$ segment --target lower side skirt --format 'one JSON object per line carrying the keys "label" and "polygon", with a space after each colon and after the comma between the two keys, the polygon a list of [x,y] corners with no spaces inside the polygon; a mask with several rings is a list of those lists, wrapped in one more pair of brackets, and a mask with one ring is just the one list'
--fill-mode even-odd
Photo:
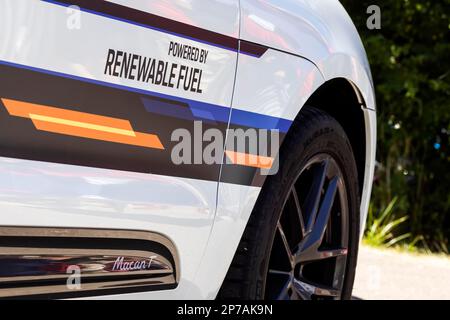
{"label": "lower side skirt", "polygon": [[176,289],[179,279],[178,257],[173,243],[165,237],[156,233],[141,231],[93,229],[14,227],[0,227],[0,297],[29,298],[65,298],[98,295],[105,295],[160,290]]}

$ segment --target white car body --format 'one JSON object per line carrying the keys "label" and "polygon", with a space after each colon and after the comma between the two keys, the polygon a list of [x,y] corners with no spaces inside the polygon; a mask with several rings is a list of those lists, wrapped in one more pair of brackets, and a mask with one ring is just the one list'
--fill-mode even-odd
{"label": "white car body", "polygon": [[[130,8],[223,35],[236,40],[238,47],[232,48],[200,38],[133,21],[134,17],[118,16],[84,7],[85,1],[54,1],[2,0],[0,8],[0,99],[19,100],[23,98],[15,91],[9,95],[2,85],[11,81],[5,69],[36,74],[37,79],[63,79],[141,95],[150,95],[199,105],[199,110],[211,106],[230,115],[229,121],[239,123],[253,114],[261,115],[267,119],[282,119],[288,124],[293,121],[310,97],[323,85],[332,79],[346,79],[353,89],[364,116],[365,142],[364,174],[361,199],[361,231],[364,227],[373,176],[376,132],[375,101],[370,71],[364,49],[353,23],[337,0],[182,0],[110,0],[104,2]],[[204,179],[149,170],[121,170],[119,162],[107,156],[118,167],[106,167],[41,158],[41,154],[52,154],[52,146],[36,144],[36,150],[30,157],[17,151],[22,142],[12,145],[6,143],[3,138],[0,145],[0,227],[91,228],[152,231],[172,240],[178,255],[179,280],[175,289],[100,296],[109,298],[166,299],[214,299],[218,293],[262,186],[236,183],[217,179]],[[202,69],[201,93],[136,81],[132,79],[105,74],[105,61],[111,49]],[[208,51],[206,64],[168,55],[168,47],[172,41]],[[30,88],[18,79],[14,84],[24,95],[23,101],[29,101],[34,94],[47,95],[51,90],[36,89],[37,93],[25,93]],[[245,52],[245,44],[262,46],[267,50],[260,56],[252,50]],[[36,103],[54,106],[53,98],[42,95]],[[54,86],[55,95],[65,95],[60,100],[64,102],[71,92]],[[77,147],[69,143],[64,146],[66,152],[76,154]],[[10,117],[2,106],[0,117]],[[74,103],[83,103],[83,98],[74,98]],[[74,3],[81,11],[67,5]],[[0,136],[6,134],[0,128]]]}

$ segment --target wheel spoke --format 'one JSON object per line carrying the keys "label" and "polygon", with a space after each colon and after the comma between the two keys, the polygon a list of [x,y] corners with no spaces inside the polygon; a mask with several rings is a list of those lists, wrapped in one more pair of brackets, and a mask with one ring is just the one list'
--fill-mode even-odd
{"label": "wheel spoke", "polygon": [[269,274],[290,277],[290,272],[286,271],[283,271],[271,269],[269,270]]}
{"label": "wheel spoke", "polygon": [[345,248],[339,248],[341,249],[322,250],[318,250],[317,253],[317,259],[314,260],[317,260],[325,259],[342,256],[346,256],[347,254],[347,249]]}
{"label": "wheel spoke", "polygon": [[313,252],[307,256],[302,256],[297,259],[296,260],[297,264],[299,262],[307,262],[320,260],[338,257],[346,256],[347,254],[347,249],[343,248],[339,248],[341,249],[318,250],[314,252]]}
{"label": "wheel spoke", "polygon": [[312,284],[302,280],[294,279],[293,282],[293,288],[300,297],[305,300],[312,300],[313,296],[324,297],[338,297],[340,294],[339,290],[330,287],[317,285],[318,284]]}
{"label": "wheel spoke", "polygon": [[290,279],[289,279],[282,288],[278,296],[276,296],[276,300],[290,300],[289,292],[290,286],[291,288],[291,283]]}
{"label": "wheel spoke", "polygon": [[336,260],[334,273],[333,280],[333,286],[337,288],[342,288],[344,281],[345,274],[347,261],[347,257],[344,255],[340,256],[338,256]]}
{"label": "wheel spoke", "polygon": [[322,203],[318,215],[317,220],[313,227],[312,231],[306,236],[300,245],[299,249],[296,253],[296,263],[315,260],[321,255],[318,253],[318,249],[323,239],[333,205],[337,188],[338,177],[334,177],[330,182],[327,189]]}
{"label": "wheel spoke", "polygon": [[304,236],[306,232],[304,218],[297,193],[294,186],[291,189],[291,191],[295,204],[297,212],[298,217],[300,224],[302,235],[303,236]]}
{"label": "wheel spoke", "polygon": [[313,226],[315,221],[318,209],[322,191],[326,176],[329,162],[327,158],[320,166],[317,170],[318,170],[313,179],[312,185],[309,191],[305,201],[305,208],[308,219],[306,229],[306,234],[312,231]]}
{"label": "wheel spoke", "polygon": [[278,222],[277,227],[277,229],[280,235],[284,247],[290,263],[292,264],[293,262],[293,255],[289,245],[288,241],[281,225],[280,222]]}

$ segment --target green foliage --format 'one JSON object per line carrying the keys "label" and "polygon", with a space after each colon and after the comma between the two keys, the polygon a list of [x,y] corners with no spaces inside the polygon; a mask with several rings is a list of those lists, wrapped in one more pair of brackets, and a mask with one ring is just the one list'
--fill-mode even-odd
{"label": "green foliage", "polygon": [[370,204],[368,215],[367,228],[365,234],[365,242],[370,245],[377,246],[382,246],[390,247],[408,238],[412,235],[408,233],[395,236],[396,231],[401,224],[408,220],[408,216],[403,216],[399,218],[394,218],[393,211],[394,206],[398,198],[394,198],[383,211],[374,216],[373,211],[373,206]]}
{"label": "green foliage", "polygon": [[[372,199],[375,212],[383,212],[396,194],[398,200],[392,215],[398,215],[397,211],[407,213],[409,218],[404,224],[412,235],[410,239],[420,239],[413,243],[428,248],[432,251],[447,251],[450,234],[450,154],[449,146],[450,122],[450,0],[341,0],[342,3],[357,26],[366,49],[371,66],[377,98],[378,132],[377,167]],[[367,6],[377,4],[381,9],[381,30],[369,30],[365,25],[369,16],[366,12]]]}

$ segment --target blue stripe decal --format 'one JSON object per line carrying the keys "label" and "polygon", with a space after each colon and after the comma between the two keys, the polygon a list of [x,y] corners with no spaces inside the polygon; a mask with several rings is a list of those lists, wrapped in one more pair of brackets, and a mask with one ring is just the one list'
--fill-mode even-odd
{"label": "blue stripe decal", "polygon": [[[230,108],[218,105],[179,97],[117,84],[82,77],[40,68],[0,60],[0,64],[46,74],[93,84],[117,89],[141,94],[149,97],[149,101],[146,102],[145,98],[142,100],[147,111],[158,113],[169,116],[182,117],[189,117],[188,113],[182,111],[180,116],[180,106],[173,106],[171,102],[166,102],[156,107],[150,97],[156,97],[165,100],[171,100],[188,106],[192,115],[193,119],[200,119],[227,123],[229,115]],[[269,130],[274,129],[284,133],[288,131],[292,123],[290,120],[232,108],[231,124],[236,125]],[[165,106],[171,105],[171,110],[166,110]]]}
{"label": "blue stripe decal", "polygon": [[235,125],[239,125],[256,128],[272,130],[273,129],[278,130],[283,133],[287,133],[293,121],[285,119],[273,117],[260,114],[237,109],[233,108],[230,123]]}
{"label": "blue stripe decal", "polygon": [[142,97],[141,100],[145,108],[148,112],[153,113],[160,115],[166,116],[173,117],[190,121],[194,121],[195,119],[188,105],[184,105],[153,99],[149,97]]}

